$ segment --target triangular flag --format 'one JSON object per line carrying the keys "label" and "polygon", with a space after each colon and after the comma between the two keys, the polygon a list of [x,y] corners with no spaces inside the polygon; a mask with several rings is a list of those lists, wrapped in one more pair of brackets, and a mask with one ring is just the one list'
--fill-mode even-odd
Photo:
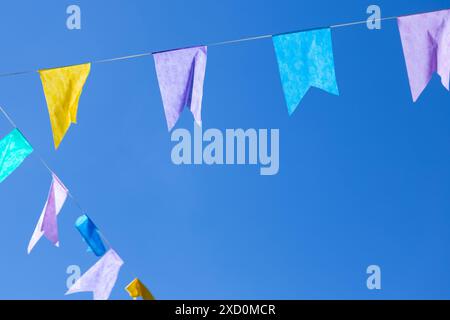
{"label": "triangular flag", "polygon": [[155,299],[151,293],[141,281],[137,278],[136,277],[125,289],[133,299],[137,299],[138,297],[142,297],[144,301],[145,300],[155,300]]}
{"label": "triangular flag", "polygon": [[207,59],[207,46],[197,47],[160,52],[153,54],[158,81],[164,107],[166,119],[169,131],[174,127],[181,113],[185,107],[188,107],[191,111],[197,124],[202,125],[201,113],[203,90]]}
{"label": "triangular flag", "polygon": [[21,133],[18,129],[15,129],[12,131],[0,141],[0,183],[4,181],[14,170],[18,168],[21,164],[34,150],[26,139]]}
{"label": "triangular flag", "polygon": [[75,226],[90,249],[96,256],[101,256],[106,253],[106,248],[102,240],[100,232],[96,226],[90,218],[86,215],[82,215],[75,221]]}
{"label": "triangular flag", "polygon": [[52,181],[47,200],[32,236],[28,246],[28,255],[42,236],[45,235],[47,239],[55,245],[59,246],[57,218],[67,198],[68,192],[67,188],[62,183],[55,174],[52,174]]}
{"label": "triangular flag", "polygon": [[440,75],[443,86],[449,91],[450,65],[450,10],[444,10],[429,13],[400,17],[398,19],[398,23],[408,74],[412,97],[415,103],[430,81],[434,72],[436,72]]}
{"label": "triangular flag", "polygon": [[65,295],[82,292],[93,292],[93,296],[94,300],[106,300],[108,299],[117,279],[120,269],[124,262],[117,254],[114,250],[111,249],[84,274],[78,279],[66,293]]}
{"label": "triangular flag", "polygon": [[324,29],[278,35],[273,37],[273,42],[278,63],[281,80],[287,104],[289,115],[293,113],[311,86],[315,87],[336,95],[339,95],[335,72],[332,44],[331,29]]}
{"label": "triangular flag", "polygon": [[47,69],[39,71],[46,99],[53,134],[55,149],[57,149],[69,128],[72,123],[76,123],[77,117],[78,103],[85,83],[89,74],[91,65],[87,64],[51,69]]}

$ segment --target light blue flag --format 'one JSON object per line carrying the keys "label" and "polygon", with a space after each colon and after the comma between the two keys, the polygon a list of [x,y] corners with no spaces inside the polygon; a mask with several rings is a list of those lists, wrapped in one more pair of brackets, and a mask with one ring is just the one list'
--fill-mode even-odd
{"label": "light blue flag", "polygon": [[332,46],[331,29],[324,29],[278,35],[273,37],[273,42],[280,72],[281,80],[287,104],[289,115],[293,113],[311,86],[327,91],[332,94],[339,95],[335,73],[333,51]]}
{"label": "light blue flag", "polygon": [[33,151],[33,149],[29,143],[17,128],[12,131],[0,141],[0,183],[4,181],[14,170],[18,168],[21,164]]}

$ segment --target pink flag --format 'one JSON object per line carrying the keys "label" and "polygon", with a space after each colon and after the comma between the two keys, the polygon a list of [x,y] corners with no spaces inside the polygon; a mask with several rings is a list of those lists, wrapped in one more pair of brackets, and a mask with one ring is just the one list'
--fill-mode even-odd
{"label": "pink flag", "polygon": [[185,107],[188,107],[192,113],[197,124],[201,126],[201,112],[203,92],[203,85],[205,76],[207,57],[207,47],[196,47],[160,52],[153,55],[159,85],[164,107],[166,119],[169,131],[174,127],[181,113]]}
{"label": "pink flag", "polygon": [[57,217],[65,202],[68,194],[68,190],[61,182],[55,174],[52,174],[52,181],[47,200],[28,246],[28,255],[43,235],[56,246],[59,246]]}
{"label": "pink flag", "polygon": [[104,256],[76,281],[66,293],[65,295],[82,292],[93,292],[93,296],[94,300],[106,300],[108,299],[117,279],[120,269],[124,262],[117,254],[114,250],[110,249]]}
{"label": "pink flag", "polygon": [[433,12],[401,17],[397,19],[406,63],[413,101],[415,102],[426,87],[431,79],[434,72],[436,72],[440,75],[442,83],[447,90],[449,90],[450,64],[450,10],[444,10]]}

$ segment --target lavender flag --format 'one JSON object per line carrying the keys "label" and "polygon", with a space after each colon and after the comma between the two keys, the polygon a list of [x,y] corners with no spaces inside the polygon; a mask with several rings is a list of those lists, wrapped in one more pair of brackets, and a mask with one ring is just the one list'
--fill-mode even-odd
{"label": "lavender flag", "polygon": [[93,296],[94,300],[106,300],[108,299],[117,279],[120,269],[124,262],[117,254],[114,250],[110,249],[105,255],[74,283],[70,289],[66,293],[65,295],[82,292],[93,292]]}
{"label": "lavender flag", "polygon": [[436,72],[440,75],[442,83],[447,90],[449,90],[450,62],[450,9],[433,12],[402,17],[398,18],[398,23],[408,74],[413,101],[417,100],[431,79],[434,72]]}
{"label": "lavender flag", "polygon": [[42,236],[43,235],[51,242],[58,247],[59,245],[57,218],[66,200],[68,193],[67,189],[58,178],[55,174],[52,174],[52,181],[47,200],[38,222],[28,246],[28,255]]}
{"label": "lavender flag", "polygon": [[166,119],[169,131],[174,127],[181,113],[185,107],[188,107],[192,113],[197,124],[201,126],[201,109],[203,93],[203,85],[205,76],[207,57],[207,47],[204,46],[160,52],[153,55],[159,85],[164,107]]}

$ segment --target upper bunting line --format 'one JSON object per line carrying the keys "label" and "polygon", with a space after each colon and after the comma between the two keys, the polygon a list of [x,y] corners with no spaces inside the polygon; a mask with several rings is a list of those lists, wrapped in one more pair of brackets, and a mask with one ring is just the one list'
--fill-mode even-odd
{"label": "upper bunting line", "polygon": [[[225,41],[211,43],[203,46],[211,47],[226,45],[258,40],[270,38],[274,36],[292,33],[328,28],[334,29],[338,28],[347,27],[364,24],[366,24],[368,20],[360,20],[362,21],[357,21],[332,25],[330,26],[296,30],[282,33],[268,34],[237,39]],[[91,61],[90,63],[94,64],[98,64],[112,62],[117,61],[134,59],[147,56],[166,51],[174,50],[176,49],[169,49],[167,50],[148,52],[105,59]],[[38,72],[38,70],[26,70],[28,71],[20,71],[5,73],[0,74],[0,78],[21,75],[29,74]],[[427,13],[428,11],[396,16],[391,16],[383,18],[376,18],[371,21],[386,21],[418,14]],[[52,67],[50,68],[43,68],[39,70],[52,69],[75,66],[80,64],[71,64],[69,65]],[[445,9],[439,9],[442,10],[447,10]]]}

